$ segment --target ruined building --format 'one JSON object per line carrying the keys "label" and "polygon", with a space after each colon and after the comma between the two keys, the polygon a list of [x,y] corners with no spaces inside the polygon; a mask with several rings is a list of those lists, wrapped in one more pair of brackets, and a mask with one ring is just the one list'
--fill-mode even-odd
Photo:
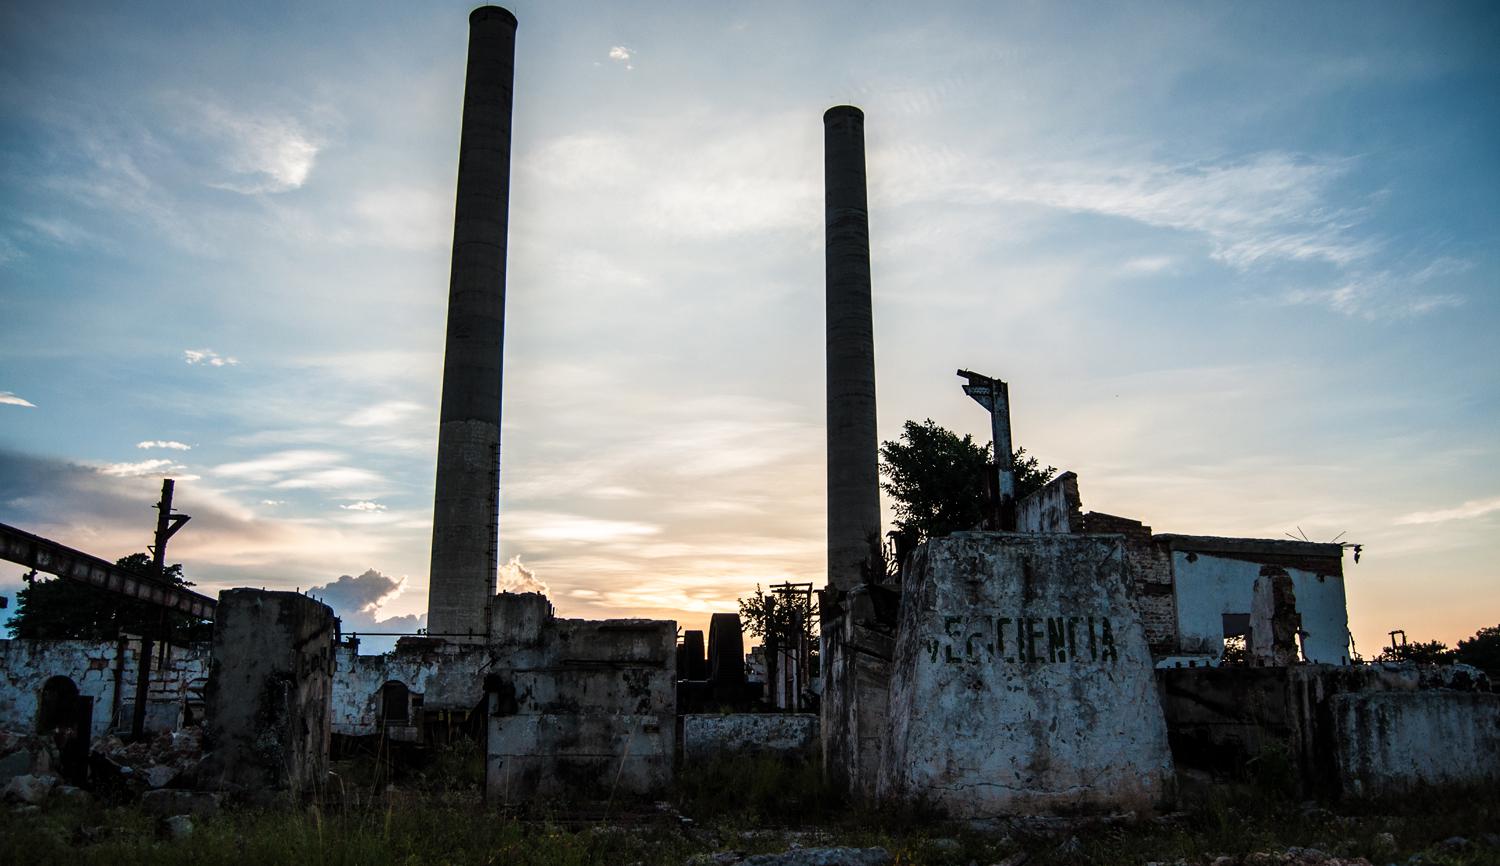
{"label": "ruined building", "polygon": [[[427,634],[403,637],[391,654],[361,655],[327,606],[299,594],[234,588],[211,600],[3,526],[6,559],[215,621],[212,646],[153,645],[150,636],[107,643],[0,641],[0,730],[71,733],[82,746],[109,733],[169,731],[202,723],[209,752],[186,782],[252,797],[301,793],[321,783],[334,738],[371,736],[423,744],[466,735],[485,743],[485,792],[496,803],[565,794],[586,797],[658,793],[672,781],[675,767],[737,749],[820,760],[830,781],[854,799],[927,802],[960,816],[1157,808],[1171,803],[1181,777],[1234,771],[1270,748],[1286,750],[1307,793],[1346,797],[1500,777],[1500,697],[1474,678],[1357,663],[1348,632],[1342,546],[1156,533],[1140,521],[1084,510],[1076,476],[1067,472],[1020,502],[1009,500],[1004,465],[995,483],[1000,506],[991,528],[931,539],[890,571],[881,550],[870,249],[863,112],[843,104],[825,112],[828,581],[820,596],[820,713],[719,713],[749,695],[739,618],[725,613],[678,645],[673,621],[564,619],[543,595],[495,593],[499,534],[500,420],[516,18],[502,8],[480,7],[470,17],[439,435]],[[764,649],[772,704],[795,709],[804,690],[805,646]],[[997,444],[1010,452],[1007,384],[968,373],[970,394],[991,408]],[[9,769],[37,771],[35,757],[20,749],[0,757]],[[1242,658],[1226,658],[1226,645],[1243,641]]]}

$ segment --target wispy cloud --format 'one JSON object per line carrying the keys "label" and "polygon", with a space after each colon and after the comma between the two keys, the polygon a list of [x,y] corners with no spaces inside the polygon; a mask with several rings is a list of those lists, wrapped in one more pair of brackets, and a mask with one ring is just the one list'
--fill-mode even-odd
{"label": "wispy cloud", "polygon": [[11,391],[0,391],[0,405],[11,405],[29,408],[36,408],[34,404]]}
{"label": "wispy cloud", "polygon": [[235,366],[239,364],[239,360],[233,357],[223,356],[210,349],[185,349],[184,354],[185,362],[190,365],[205,365],[214,367]]}
{"label": "wispy cloud", "polygon": [[1453,508],[1428,511],[1413,512],[1396,518],[1392,522],[1399,525],[1424,525],[1476,518],[1500,511],[1500,496],[1486,499],[1471,500]]}
{"label": "wispy cloud", "polygon": [[162,449],[182,451],[190,451],[192,446],[175,440],[145,440],[137,443],[136,447],[139,449]]}
{"label": "wispy cloud", "polygon": [[1389,269],[1351,273],[1331,287],[1295,289],[1282,294],[1281,301],[1288,304],[1310,304],[1324,306],[1338,313],[1369,320],[1410,318],[1445,308],[1460,306],[1466,301],[1458,292],[1434,290],[1432,284],[1463,273],[1473,267],[1470,262],[1442,257],[1414,271],[1404,272]]}
{"label": "wispy cloud", "polygon": [[152,459],[138,462],[124,462],[105,464],[98,467],[98,471],[105,475],[119,477],[134,477],[154,475],[181,470],[182,466],[171,459]]}
{"label": "wispy cloud", "polygon": [[425,409],[422,405],[408,401],[387,401],[359,409],[345,418],[343,424],[356,427],[386,427],[411,418]]}
{"label": "wispy cloud", "polygon": [[228,175],[213,182],[209,185],[246,194],[279,193],[297,189],[306,184],[321,146],[303,129],[301,124],[289,117],[232,110],[215,102],[198,99],[183,99],[183,123],[201,138],[212,143],[221,154],[219,164]]}

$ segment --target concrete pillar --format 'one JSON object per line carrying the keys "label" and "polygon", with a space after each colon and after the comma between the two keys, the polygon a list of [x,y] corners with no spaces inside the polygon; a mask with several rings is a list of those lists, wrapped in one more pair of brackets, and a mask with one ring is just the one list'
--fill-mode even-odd
{"label": "concrete pillar", "polygon": [[852,106],[836,106],[825,112],[826,327],[828,584],[836,591],[846,591],[863,581],[865,566],[880,543],[879,489],[871,289],[863,121],[863,112]]}
{"label": "concrete pillar", "polygon": [[206,783],[259,801],[273,795],[298,795],[325,781],[331,730],[332,673],[335,620],[331,608],[300,593],[236,589],[221,592],[215,614],[211,673],[205,695],[208,755],[199,774]]}
{"label": "concrete pillar", "polygon": [[501,388],[516,17],[501,7],[485,6],[472,11],[458,174],[438,453],[429,594],[429,632],[483,637],[487,626],[486,605],[495,592],[497,573]]}

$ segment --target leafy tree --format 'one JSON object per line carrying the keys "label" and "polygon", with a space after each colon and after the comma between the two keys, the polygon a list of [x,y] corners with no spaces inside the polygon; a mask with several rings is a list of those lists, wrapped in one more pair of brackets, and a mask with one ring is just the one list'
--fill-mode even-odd
{"label": "leafy tree", "polygon": [[1462,639],[1457,643],[1456,656],[1458,661],[1484,670],[1490,677],[1493,682],[1500,682],[1500,626],[1480,628],[1472,638]]}
{"label": "leafy tree", "polygon": [[751,634],[764,640],[772,633],[779,635],[783,641],[790,635],[795,634],[798,618],[803,635],[815,648],[818,623],[816,603],[811,597],[800,592],[766,594],[757,583],[754,595],[739,600],[741,626]]}
{"label": "leafy tree", "polygon": [[[207,637],[206,622],[178,612],[167,612],[164,620],[162,607],[106,591],[90,585],[64,579],[32,580],[16,594],[17,610],[7,625],[14,638],[114,640],[122,633],[159,635],[164,624],[178,640],[199,640]],[[146,575],[153,573],[152,558],[146,553],[135,553],[117,560],[117,566]],[[183,578],[181,564],[173,564],[165,569],[165,577],[176,586],[193,586]]]}
{"label": "leafy tree", "polygon": [[1390,661],[1411,662],[1419,664],[1447,664],[1455,661],[1455,651],[1440,641],[1435,640],[1424,642],[1409,642],[1400,646],[1384,648],[1376,661]]}
{"label": "leafy tree", "polygon": [[[979,527],[990,512],[984,482],[990,471],[992,445],[976,443],[971,435],[960,436],[928,419],[923,423],[907,420],[899,441],[886,441],[880,446],[882,487],[895,501],[897,531],[917,536],[918,541]],[[1056,472],[1055,466],[1042,466],[1036,457],[1027,456],[1025,448],[1017,448],[1013,455],[1017,501],[1044,486]]]}

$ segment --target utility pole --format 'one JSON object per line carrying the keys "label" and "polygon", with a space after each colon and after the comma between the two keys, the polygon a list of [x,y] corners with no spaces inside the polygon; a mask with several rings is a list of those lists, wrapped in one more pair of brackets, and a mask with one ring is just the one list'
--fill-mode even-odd
{"label": "utility pole", "polygon": [[[156,506],[159,512],[152,547],[154,577],[163,583],[167,583],[165,557],[168,540],[191,518],[187,515],[173,513],[172,504],[175,482],[169,478],[163,481],[161,499]],[[148,698],[153,636],[149,628],[143,627],[137,667],[136,693],[131,726],[131,738],[138,741],[143,737],[146,708]],[[165,647],[168,639],[165,607],[160,614],[160,636]]]}
{"label": "utility pole", "polygon": [[1016,531],[1015,480],[1008,391],[1008,384],[1002,380],[961,369],[956,374],[969,382],[963,386],[964,392],[991,413],[992,439],[996,471],[996,528],[1001,531]]}

